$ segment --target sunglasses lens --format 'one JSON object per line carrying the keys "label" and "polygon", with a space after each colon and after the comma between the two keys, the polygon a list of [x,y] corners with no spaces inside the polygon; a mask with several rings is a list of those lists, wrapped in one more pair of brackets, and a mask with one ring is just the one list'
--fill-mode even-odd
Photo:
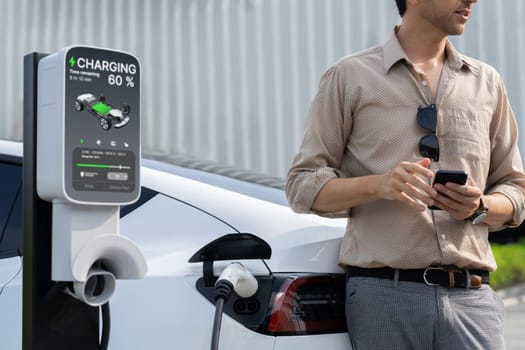
{"label": "sunglasses lens", "polygon": [[437,111],[434,105],[431,105],[431,106],[423,108],[419,108],[418,110],[417,117],[417,122],[419,126],[423,128],[432,132],[436,132],[437,116]]}
{"label": "sunglasses lens", "polygon": [[427,135],[422,138],[419,143],[419,150],[420,154],[424,157],[432,158],[435,162],[439,160],[439,144],[436,135],[432,134],[431,135]]}

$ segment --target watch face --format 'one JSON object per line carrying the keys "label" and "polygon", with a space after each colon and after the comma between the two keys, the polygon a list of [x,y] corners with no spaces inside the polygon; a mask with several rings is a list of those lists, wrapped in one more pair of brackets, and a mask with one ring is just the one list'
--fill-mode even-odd
{"label": "watch face", "polygon": [[475,224],[481,223],[482,221],[487,215],[488,214],[487,211],[483,211],[479,213],[474,217],[471,220],[472,223]]}

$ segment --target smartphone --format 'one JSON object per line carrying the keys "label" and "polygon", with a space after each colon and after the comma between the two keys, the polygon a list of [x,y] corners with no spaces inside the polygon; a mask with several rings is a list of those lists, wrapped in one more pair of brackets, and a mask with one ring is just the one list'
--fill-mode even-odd
{"label": "smartphone", "polygon": [[[468,176],[463,170],[438,170],[435,174],[434,180],[432,186],[437,183],[445,185],[447,182],[451,182],[462,185],[466,184]],[[436,210],[440,210],[442,209],[435,206],[429,206],[429,209]]]}

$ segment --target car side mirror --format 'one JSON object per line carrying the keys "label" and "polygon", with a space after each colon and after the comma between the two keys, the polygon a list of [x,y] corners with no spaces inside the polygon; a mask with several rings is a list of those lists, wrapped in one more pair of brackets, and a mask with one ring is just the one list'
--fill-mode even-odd
{"label": "car side mirror", "polygon": [[233,260],[240,259],[244,260],[255,259],[270,259],[272,251],[269,244],[257,236],[249,233],[233,233],[222,236],[207,244],[196,252],[188,261],[189,263],[203,262],[203,273],[206,286],[213,285],[215,278],[213,275],[213,262],[219,260]]}

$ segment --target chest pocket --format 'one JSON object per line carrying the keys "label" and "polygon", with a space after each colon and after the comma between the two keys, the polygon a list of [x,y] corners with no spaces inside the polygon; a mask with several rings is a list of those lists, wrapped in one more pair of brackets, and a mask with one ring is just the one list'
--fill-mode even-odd
{"label": "chest pocket", "polygon": [[467,109],[457,108],[452,108],[442,115],[441,124],[440,137],[443,141],[439,143],[443,150],[444,157],[455,156],[470,161],[477,162],[489,160],[490,156],[490,121],[491,115],[490,111],[480,108],[476,109],[472,108]]}

